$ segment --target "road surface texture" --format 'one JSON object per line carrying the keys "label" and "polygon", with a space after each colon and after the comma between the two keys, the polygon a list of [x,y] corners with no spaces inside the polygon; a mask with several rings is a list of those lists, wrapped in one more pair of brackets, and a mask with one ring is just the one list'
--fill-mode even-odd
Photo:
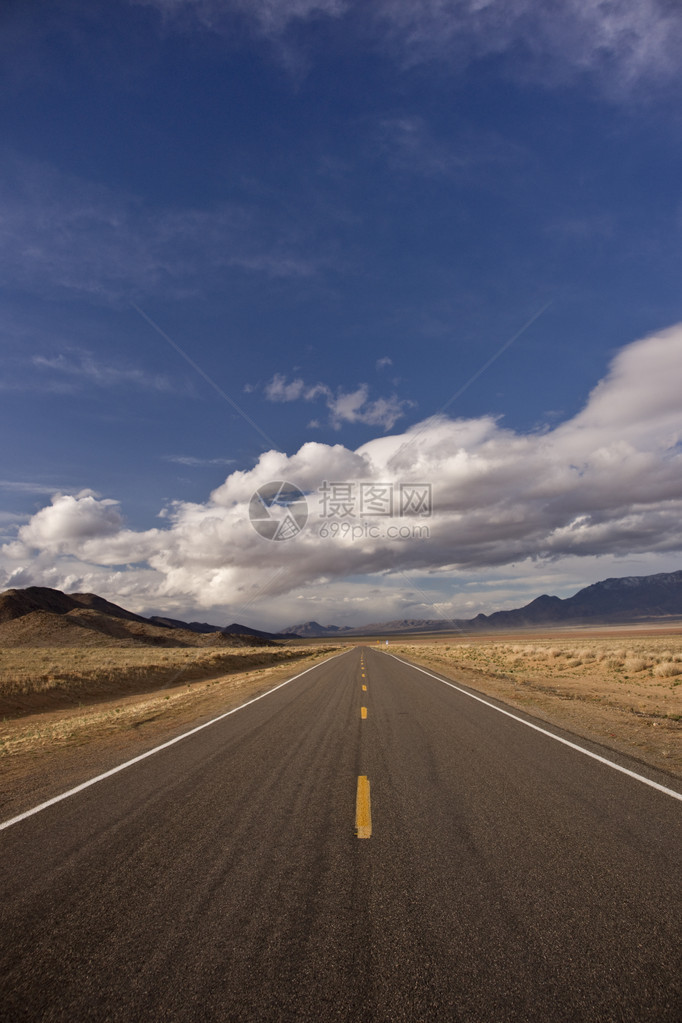
{"label": "road surface texture", "polygon": [[[658,782],[671,792],[650,787],[451,687],[383,651],[358,647],[321,663],[265,697],[102,781],[1,830],[0,1019],[5,1023],[47,1021],[263,1021],[395,1021],[678,1023],[682,1020],[682,805],[679,784],[620,756],[617,762]],[[611,753],[539,722],[542,727],[612,759]]]}

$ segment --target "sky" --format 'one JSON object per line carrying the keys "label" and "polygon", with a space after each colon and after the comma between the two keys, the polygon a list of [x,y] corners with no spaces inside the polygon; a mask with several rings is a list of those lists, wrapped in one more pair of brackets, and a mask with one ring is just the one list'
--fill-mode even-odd
{"label": "sky", "polygon": [[599,579],[682,569],[682,8],[669,0],[266,0],[4,0],[0,19],[0,588],[42,586],[97,593],[140,613],[275,629],[310,620],[352,626],[396,618],[449,620],[521,605],[544,592],[564,597]]}

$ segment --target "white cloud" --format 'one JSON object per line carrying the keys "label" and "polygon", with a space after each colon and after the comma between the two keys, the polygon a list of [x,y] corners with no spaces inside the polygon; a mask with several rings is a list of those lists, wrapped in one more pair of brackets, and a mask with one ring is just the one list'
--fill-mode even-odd
{"label": "white cloud", "polygon": [[1,548],[10,559],[29,560],[32,554],[67,557],[82,563],[90,561],[100,566],[136,564],[148,561],[163,543],[162,531],[154,529],[139,533],[126,530],[117,500],[99,497],[94,491],[84,490],[74,495],[58,494],[53,496],[51,504],[38,511],[27,524],[20,526],[16,540]]}
{"label": "white cloud", "polygon": [[378,14],[395,46],[413,62],[439,57],[461,65],[479,57],[516,52],[516,71],[525,67],[525,74],[556,80],[585,73],[595,73],[611,94],[631,90],[634,84],[679,76],[680,66],[678,54],[682,40],[682,13],[677,5],[658,0],[567,0],[558,5],[528,0],[398,0],[379,0]]}
{"label": "white cloud", "polygon": [[95,358],[90,352],[70,350],[54,356],[34,355],[31,361],[33,366],[39,370],[47,372],[53,377],[62,377],[83,381],[104,388],[123,386],[131,386],[165,392],[173,391],[173,386],[170,380],[162,374],[151,374],[137,367],[124,367],[107,364]]}
{"label": "white cloud", "polygon": [[268,400],[278,402],[289,402],[298,400],[306,395],[307,390],[303,380],[299,378],[295,379],[288,383],[283,374],[275,374],[273,378],[266,386],[265,393]]}
{"label": "white cloud", "polygon": [[30,522],[19,530],[20,541],[29,547],[61,553],[78,553],[78,545],[89,540],[118,535],[122,527],[122,518],[118,509],[118,502],[111,499],[100,499],[93,491],[82,491],[75,495],[58,494],[53,497],[51,505],[42,509],[31,518]]}
{"label": "white cloud", "polygon": [[[413,403],[406,399],[399,399],[395,394],[388,398],[369,399],[369,387],[362,382],[354,391],[344,391],[339,388],[336,392],[329,386],[323,383],[307,385],[300,377],[288,382],[283,374],[275,374],[273,378],[265,387],[265,394],[268,400],[276,402],[291,402],[299,400],[312,401],[322,397],[329,412],[329,425],[338,430],[345,423],[362,423],[367,425],[380,426],[386,430],[391,429]],[[310,427],[319,427],[320,423],[317,418],[308,423]],[[386,365],[386,360],[379,360]]]}
{"label": "white cloud", "polygon": [[391,429],[396,422],[404,415],[404,410],[412,404],[410,401],[400,399],[395,395],[388,398],[380,398],[370,401],[368,396],[369,392],[367,386],[363,384],[351,393],[339,393],[336,397],[329,400],[328,404],[331,414],[331,424],[335,429],[339,429],[343,422],[360,422],[365,424],[379,426],[386,430]]}
{"label": "white cloud", "polygon": [[0,490],[22,494],[46,494],[51,495],[60,489],[57,485],[43,482],[31,481],[21,481],[0,479]]}
{"label": "white cloud", "polygon": [[201,467],[224,466],[232,464],[236,460],[222,457],[209,458],[205,458],[193,456],[171,455],[167,455],[162,457],[167,461],[189,467]]}
{"label": "white cloud", "polygon": [[214,0],[204,0],[205,6],[214,10],[222,8],[231,7],[256,19],[264,33],[269,35],[282,33],[292,22],[298,22],[312,18],[329,17],[337,17],[346,12],[349,6],[348,0],[236,0],[218,5]]}
{"label": "white cloud", "polygon": [[[177,502],[168,509],[164,528],[137,532],[126,529],[117,502],[88,493],[58,495],[18,530],[16,540],[1,549],[0,564],[5,580],[28,570],[53,586],[67,578],[113,594],[113,586],[155,606],[176,607],[180,603],[207,608],[256,607],[266,600],[290,607],[297,596],[374,593],[365,607],[380,608],[380,595],[403,574],[434,574],[442,579],[455,572],[458,580],[497,572],[518,580],[538,575],[560,579],[562,564],[570,564],[570,579],[580,578],[580,564],[613,566],[620,559],[677,568],[682,550],[682,408],[678,384],[682,369],[682,324],[622,348],[578,415],[541,434],[523,435],[507,429],[491,416],[462,421],[437,416],[399,435],[377,437],[353,452],[338,444],[306,443],[293,456],[271,449],[249,470],[234,470],[204,503]],[[430,539],[375,537],[357,534],[320,537],[319,528],[330,523],[322,515],[320,488],[322,481],[389,484],[424,482],[433,485],[433,516],[427,519],[374,519],[379,526],[413,524],[429,526]],[[249,522],[249,503],[255,489],[272,480],[289,480],[308,494],[309,522],[295,539],[276,544],[261,537]],[[356,415],[362,404],[350,399],[343,415]],[[357,505],[351,525],[364,519]]]}
{"label": "white cloud", "polygon": [[409,64],[438,59],[460,68],[475,60],[492,55],[513,55],[516,73],[557,81],[587,73],[593,73],[612,97],[633,92],[635,85],[680,77],[679,53],[682,46],[682,11],[677,3],[658,0],[566,0],[556,5],[537,0],[380,0],[368,5],[365,0],[131,0],[161,10],[168,24],[184,29],[193,24],[231,36],[234,15],[244,15],[259,33],[275,42],[305,21],[341,18],[348,13],[362,22],[365,36],[391,48],[400,60]]}

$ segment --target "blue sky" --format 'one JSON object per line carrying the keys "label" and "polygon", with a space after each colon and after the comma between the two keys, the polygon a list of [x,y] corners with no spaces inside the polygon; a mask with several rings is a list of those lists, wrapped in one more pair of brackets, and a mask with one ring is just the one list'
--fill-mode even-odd
{"label": "blue sky", "polygon": [[[664,0],[565,1],[560,9],[534,0],[136,0],[40,3],[5,3],[0,14],[0,421],[4,440],[0,473],[0,587],[40,584],[100,593],[137,610],[277,627],[312,618],[348,625],[383,619],[464,616],[522,603],[544,591],[565,595],[601,577],[680,569],[682,302],[680,283],[682,227],[682,11]],[[387,526],[414,525],[395,511],[361,534],[360,485],[391,487],[418,482],[433,488],[427,535],[387,537]],[[279,543],[262,538],[249,521],[249,498],[260,486],[283,478],[307,494],[309,521],[297,536]],[[325,480],[354,485],[344,534],[326,535],[319,490]]]}

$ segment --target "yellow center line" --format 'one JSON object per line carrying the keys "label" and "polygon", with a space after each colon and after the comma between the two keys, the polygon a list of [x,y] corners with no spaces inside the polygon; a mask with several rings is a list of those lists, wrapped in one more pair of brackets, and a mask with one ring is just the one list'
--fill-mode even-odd
{"label": "yellow center line", "polygon": [[359,776],[357,785],[356,808],[356,830],[357,838],[362,839],[370,838],[372,830],[371,817],[370,784],[367,776]]}
{"label": "yellow center line", "polygon": [[367,690],[367,686],[363,684],[362,687],[362,691],[366,692]]}
{"label": "yellow center line", "polygon": [[367,718],[367,708],[365,707],[361,707],[361,716],[362,720]]}

